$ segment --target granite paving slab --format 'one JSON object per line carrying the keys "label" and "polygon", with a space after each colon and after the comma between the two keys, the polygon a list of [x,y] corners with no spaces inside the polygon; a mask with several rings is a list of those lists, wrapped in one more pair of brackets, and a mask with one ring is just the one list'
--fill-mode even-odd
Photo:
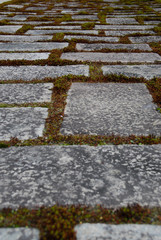
{"label": "granite paving slab", "polygon": [[64,39],[66,39],[70,40],[74,38],[75,39],[85,39],[89,41],[95,41],[110,42],[118,42],[119,40],[119,38],[117,37],[101,37],[95,36],[79,35],[66,35],[65,34]]}
{"label": "granite paving slab", "polygon": [[161,78],[161,65],[118,65],[110,66],[112,65],[107,65],[102,67],[103,74],[106,75],[111,74],[124,75],[128,77],[143,77],[148,80],[149,80],[155,77]]}
{"label": "granite paving slab", "polygon": [[0,208],[8,207],[13,208],[17,208],[23,206],[30,208],[38,207],[43,205],[47,206],[51,206],[57,203],[62,205],[71,204],[95,205],[100,204],[106,207],[115,207],[126,206],[130,204],[138,203],[143,206],[161,206],[161,160],[161,145],[109,145],[93,147],[88,145],[62,146],[55,145],[51,146],[38,146],[12,147],[4,149],[0,148],[0,166],[1,170],[0,181]]}
{"label": "granite paving slab", "polygon": [[105,31],[105,35],[108,36],[124,36],[137,33],[144,34],[154,34],[154,31],[148,30],[121,30],[123,31],[119,30],[114,31],[108,30],[110,31]]}
{"label": "granite paving slab", "polygon": [[0,103],[5,103],[10,104],[15,103],[19,103],[19,104],[23,103],[46,102],[50,102],[51,100],[52,91],[53,85],[52,83],[39,83],[35,84],[1,84],[0,87]]}
{"label": "granite paving slab", "polygon": [[36,79],[42,80],[46,78],[54,78],[63,76],[68,75],[72,75],[81,76],[81,75],[85,76],[89,76],[89,66],[87,65],[76,65],[56,66],[32,66],[28,65],[30,66],[0,66],[0,72],[1,72],[0,76],[0,80],[4,81],[5,80],[26,80],[24,81],[38,80]]}
{"label": "granite paving slab", "polygon": [[133,43],[144,43],[157,42],[161,42],[161,36],[140,36],[136,37],[129,37],[130,41]]}
{"label": "granite paving slab", "polygon": [[64,117],[60,132],[64,135],[75,135],[79,134],[100,135],[119,135],[123,136],[134,135],[138,136],[142,135],[146,136],[152,134],[156,136],[161,136],[161,114],[156,111],[157,105],[153,104],[151,95],[145,85],[141,83],[130,84],[112,83],[73,83],[70,90],[68,91],[67,104],[65,108]]}
{"label": "granite paving slab", "polygon": [[[116,30],[122,30],[120,29],[125,30],[143,30],[150,29],[154,28],[154,25],[131,25],[133,26],[129,25],[95,25],[94,29],[96,30],[100,30],[105,29],[103,30],[108,30],[112,29],[114,30],[118,29]],[[119,19],[118,20],[119,22]]]}
{"label": "granite paving slab", "polygon": [[119,63],[117,62],[126,63],[154,63],[157,61],[161,61],[161,57],[159,54],[155,53],[96,53],[88,52],[88,54],[85,52],[70,52],[68,53],[64,53],[61,55],[61,59],[65,59],[75,61],[75,60],[80,61],[100,62],[114,62]]}
{"label": "granite paving slab", "polygon": [[84,34],[93,34],[98,35],[98,31],[96,30],[71,30],[73,29],[69,30],[65,30],[61,29],[60,30],[54,29],[56,30],[52,30],[48,29],[50,30],[30,30],[25,33],[27,35],[44,35],[42,34],[53,35],[55,33],[61,33],[61,32],[65,33],[69,33]]}
{"label": "granite paving slab", "polygon": [[85,224],[80,224],[75,226],[74,230],[76,231],[76,239],[79,240],[108,240],[106,239],[115,240],[143,240],[159,240],[161,235],[161,226],[144,224],[121,224],[117,225],[111,224],[99,224],[101,223],[96,224],[84,223]]}
{"label": "granite paving slab", "polygon": [[11,137],[15,137],[21,140],[32,139],[43,136],[43,132],[45,127],[45,121],[48,115],[48,110],[47,108],[35,107],[24,107],[18,108],[15,107],[11,108],[0,108],[0,141],[6,140],[6,141],[10,140]]}
{"label": "granite paving slab", "polygon": [[0,43],[0,51],[15,51],[13,52],[20,51],[43,51],[41,50],[48,51],[54,49],[62,49],[68,46],[69,44],[66,42],[40,42],[42,43],[37,42],[35,43]]}
{"label": "granite paving slab", "polygon": [[68,30],[73,29],[71,30],[76,29],[81,29],[81,26],[76,26],[78,25],[72,26],[73,25],[69,25],[67,26],[38,26],[33,28],[36,29],[61,29]]}
{"label": "granite paving slab", "polygon": [[0,53],[0,60],[39,60],[48,59],[50,53],[46,53],[46,52],[44,53]]}
{"label": "granite paving slab", "polygon": [[95,44],[81,43],[77,43],[76,45],[76,49],[80,51],[94,51],[104,49],[116,50],[120,49],[131,50],[137,50],[148,51],[152,51],[152,50],[149,46],[148,44],[113,44],[101,43]]}
{"label": "granite paving slab", "polygon": [[6,25],[4,26],[0,26],[0,32],[9,33],[14,33],[23,26],[21,25],[16,25],[18,26],[14,25]]}
{"label": "granite paving slab", "polygon": [[30,36],[18,35],[0,35],[0,41],[15,42],[34,42],[47,40],[51,40],[52,38],[52,36],[47,35],[43,35],[37,36],[39,35],[34,36]]}
{"label": "granite paving slab", "polygon": [[136,18],[127,18],[123,17],[125,18],[119,18],[119,20],[116,18],[106,18],[106,23],[110,24],[114,24],[116,25],[119,24],[117,25],[122,24],[138,24],[138,22],[134,19]]}
{"label": "granite paving slab", "polygon": [[40,239],[40,235],[39,230],[32,228],[0,228],[0,240],[38,240]]}
{"label": "granite paving slab", "polygon": [[80,20],[84,19],[93,20],[98,20],[98,19],[97,15],[73,15],[72,18],[73,20],[77,20],[82,19]]}

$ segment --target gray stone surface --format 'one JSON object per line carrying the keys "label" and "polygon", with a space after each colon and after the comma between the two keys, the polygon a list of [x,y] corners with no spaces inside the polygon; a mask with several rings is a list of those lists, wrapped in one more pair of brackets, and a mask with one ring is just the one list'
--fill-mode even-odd
{"label": "gray stone surface", "polygon": [[68,30],[73,29],[71,30],[76,29],[81,29],[81,26],[76,26],[78,25],[72,26],[73,25],[70,25],[66,26],[38,26],[33,29],[61,29]]}
{"label": "gray stone surface", "polygon": [[[150,26],[146,25],[131,25],[133,26],[129,25],[95,25],[94,29],[97,30],[102,30],[100,29],[108,30],[112,29],[114,30],[118,29],[116,30],[143,30],[150,29],[154,28],[154,25],[148,25]],[[119,22],[119,19],[118,20]]]}
{"label": "gray stone surface", "polygon": [[98,35],[98,31],[96,30],[71,30],[73,29],[69,30],[62,30],[64,29],[60,30],[62,29],[58,30],[52,30],[48,29],[50,30],[30,30],[25,33],[27,35],[42,35],[44,34],[49,35],[53,35],[55,33],[61,33],[61,32],[66,33],[70,33],[85,34],[93,34]]}
{"label": "gray stone surface", "polygon": [[48,59],[49,55],[49,53],[45,53],[47,52],[43,53],[0,53],[0,60],[33,60]]}
{"label": "gray stone surface", "polygon": [[120,19],[114,18],[106,18],[106,23],[111,24],[117,24],[115,25],[119,24],[117,25],[124,24],[138,24],[138,22],[134,19],[136,18],[127,18],[123,17],[125,18],[118,18]]}
{"label": "gray stone surface", "polygon": [[30,36],[16,35],[0,35],[0,41],[15,42],[33,42],[47,40],[51,40],[52,38],[52,36],[47,35],[43,35],[37,36],[39,35],[34,36]]}
{"label": "gray stone surface", "polygon": [[121,30],[123,31],[119,30],[113,31],[108,30],[110,31],[105,31],[106,36],[123,36],[137,33],[144,34],[154,34],[154,32],[150,30]]}
{"label": "gray stone surface", "polygon": [[103,43],[105,44],[101,43],[95,44],[81,43],[77,43],[76,45],[76,49],[82,51],[89,51],[105,49],[116,50],[120,49],[131,50],[137,50],[148,51],[152,51],[152,50],[149,46],[148,44],[111,44]]}
{"label": "gray stone surface", "polygon": [[35,107],[27,107],[23,108],[23,107],[19,108],[13,107],[15,108],[0,108],[0,141],[6,140],[10,140],[11,137],[15,137],[21,140],[32,139],[36,138],[43,135],[43,131],[45,126],[45,121],[48,115],[48,110],[47,108]]}
{"label": "gray stone surface", "polygon": [[23,26],[21,25],[16,25],[18,26],[14,25],[6,25],[4,26],[0,26],[0,32],[9,33],[14,33]]}
{"label": "gray stone surface", "polygon": [[103,224],[94,224],[84,223],[86,224],[82,224],[75,226],[76,236],[77,240],[108,240],[106,239],[115,240],[144,240],[159,240],[161,235],[161,226],[140,224],[142,225],[136,224],[121,224],[117,225]]}
{"label": "gray stone surface", "polygon": [[97,15],[73,15],[72,18],[73,20],[77,20],[82,19],[80,20],[84,19],[93,20],[98,20],[98,19]]}
{"label": "gray stone surface", "polygon": [[129,37],[130,41],[133,43],[144,43],[157,42],[161,42],[161,36],[140,36],[136,37]]}
{"label": "gray stone surface", "polygon": [[142,63],[146,62],[147,63],[155,63],[155,61],[161,61],[161,56],[156,53],[97,53],[87,52],[89,53],[81,52],[70,52],[68,53],[64,53],[61,55],[61,59],[65,59],[75,61],[75,60],[80,61],[100,62],[114,62],[119,63],[117,62],[126,63],[138,63],[136,62]]}
{"label": "gray stone surface", "polygon": [[0,180],[0,208],[7,207],[16,208],[20,206],[25,206],[31,208],[44,205],[51,206],[57,203],[65,205],[68,204],[83,204],[90,205],[101,204],[107,207],[116,207],[125,206],[129,204],[139,203],[140,205],[161,206],[161,160],[161,145],[144,145],[140,146],[136,145],[110,145],[94,147],[88,146],[40,146],[12,147],[5,149],[0,148],[0,165],[1,169]]}
{"label": "gray stone surface", "polygon": [[77,76],[81,75],[85,76],[89,76],[89,66],[87,65],[67,65],[65,66],[0,66],[0,72],[1,72],[0,76],[0,80],[23,80],[27,81],[34,80],[38,79],[41,80],[45,78],[54,78],[67,75],[75,75]]}
{"label": "gray stone surface", "polygon": [[0,87],[0,103],[5,103],[9,104],[16,103],[23,103],[46,102],[50,102],[51,100],[52,91],[53,85],[52,83],[39,83],[35,84],[1,84]]}
{"label": "gray stone surface", "polygon": [[110,66],[112,65],[107,65],[102,67],[103,73],[105,75],[111,74],[124,75],[130,77],[143,77],[148,80],[153,79],[151,78],[157,77],[161,78],[161,65],[118,65]]}
{"label": "gray stone surface", "polygon": [[29,52],[36,51],[40,51],[44,50],[44,51],[48,50],[49,51],[53,49],[62,49],[68,46],[68,43],[64,42],[40,42],[42,43],[37,42],[37,43],[6,43],[0,43],[0,51],[31,51]]}
{"label": "gray stone surface", "polygon": [[74,38],[77,39],[83,39],[91,41],[95,41],[110,42],[118,42],[119,40],[119,38],[115,37],[100,37],[96,36],[80,35],[66,35],[65,34],[64,39],[66,39],[70,40]]}
{"label": "gray stone surface", "polygon": [[144,84],[138,83],[132,84],[110,83],[73,83],[70,90],[68,91],[67,104],[65,108],[64,117],[60,132],[64,135],[89,134],[92,135],[111,135],[111,134],[124,136],[133,135],[146,135],[152,134],[157,136],[161,136],[161,114],[156,111],[157,106],[152,103],[152,98],[148,90]]}
{"label": "gray stone surface", "polygon": [[0,240],[39,240],[40,235],[39,230],[31,228],[0,228]]}

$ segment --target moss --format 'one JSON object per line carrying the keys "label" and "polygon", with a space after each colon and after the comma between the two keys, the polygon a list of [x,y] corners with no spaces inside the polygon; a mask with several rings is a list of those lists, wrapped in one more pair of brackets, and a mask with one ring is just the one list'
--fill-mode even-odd
{"label": "moss", "polygon": [[28,30],[32,30],[34,27],[32,25],[24,24],[21,28],[17,30],[15,34],[17,34],[17,35],[26,33]]}
{"label": "moss", "polygon": [[63,33],[56,33],[55,35],[54,33],[52,40],[55,41],[62,41],[64,38],[65,34]]}
{"label": "moss", "polygon": [[87,23],[83,23],[81,26],[83,30],[90,30],[94,28],[95,24],[94,22],[85,22]]}

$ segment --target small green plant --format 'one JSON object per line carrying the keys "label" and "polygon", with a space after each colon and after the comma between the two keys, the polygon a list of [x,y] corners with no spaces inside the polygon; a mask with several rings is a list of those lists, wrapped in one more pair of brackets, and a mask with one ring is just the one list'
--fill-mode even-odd
{"label": "small green plant", "polygon": [[66,34],[62,33],[56,33],[55,35],[54,33],[52,40],[55,41],[62,41],[64,39],[64,35]]}
{"label": "small green plant", "polygon": [[93,29],[95,25],[95,23],[93,22],[87,22],[85,23],[84,23],[81,25],[82,29],[87,30]]}
{"label": "small green plant", "polygon": [[23,34],[27,32],[28,30],[32,30],[34,27],[32,25],[24,24],[21,28],[16,31],[16,34]]}

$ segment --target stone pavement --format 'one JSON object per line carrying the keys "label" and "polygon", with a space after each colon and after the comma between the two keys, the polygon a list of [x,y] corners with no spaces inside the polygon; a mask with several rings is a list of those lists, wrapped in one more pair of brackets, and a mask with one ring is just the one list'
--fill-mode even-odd
{"label": "stone pavement", "polygon": [[[114,136],[127,137],[131,135],[147,137],[151,134],[154,138],[161,137],[161,119],[160,106],[153,102],[153,98],[147,87],[147,83],[154,78],[161,78],[161,55],[160,16],[161,5],[158,1],[148,2],[147,10],[136,1],[128,5],[118,0],[88,1],[71,0],[67,1],[43,1],[39,2],[31,0],[21,3],[8,2],[0,10],[0,137],[0,146],[12,141],[12,145],[18,141],[19,147],[0,148],[0,208],[9,207],[15,208],[22,207],[35,208],[43,205],[50,206],[56,203],[63,204],[83,204],[90,205],[101,204],[107,207],[119,207],[135,203],[142,205],[157,206],[161,207],[161,173],[160,169],[161,149],[161,144],[151,145],[141,145],[127,144],[98,146],[78,145],[70,146],[55,145],[51,139],[58,136],[62,138],[88,136]],[[128,239],[130,231],[134,231],[138,233],[134,240],[141,239],[141,234],[145,234],[145,240],[154,239],[159,240],[160,229],[146,228],[136,230],[134,226],[130,226],[127,232],[121,229],[116,230],[112,226],[104,235],[100,229],[104,228],[101,224],[98,228],[102,234],[92,236],[89,230],[88,240],[107,239],[107,235],[117,231],[121,239]],[[0,229],[0,239],[15,240],[27,239],[38,240],[39,234],[36,229],[20,230]],[[134,78],[134,82],[119,83],[117,79],[119,75]],[[81,233],[77,235],[78,240],[83,240],[86,235]],[[64,91],[65,81],[72,84]],[[107,81],[113,73],[113,82]],[[117,239],[114,233],[110,239]],[[39,147],[39,140],[43,144]],[[94,76],[95,80],[91,83]],[[65,103],[60,102],[64,99]],[[139,83],[137,78],[141,79]]]}

